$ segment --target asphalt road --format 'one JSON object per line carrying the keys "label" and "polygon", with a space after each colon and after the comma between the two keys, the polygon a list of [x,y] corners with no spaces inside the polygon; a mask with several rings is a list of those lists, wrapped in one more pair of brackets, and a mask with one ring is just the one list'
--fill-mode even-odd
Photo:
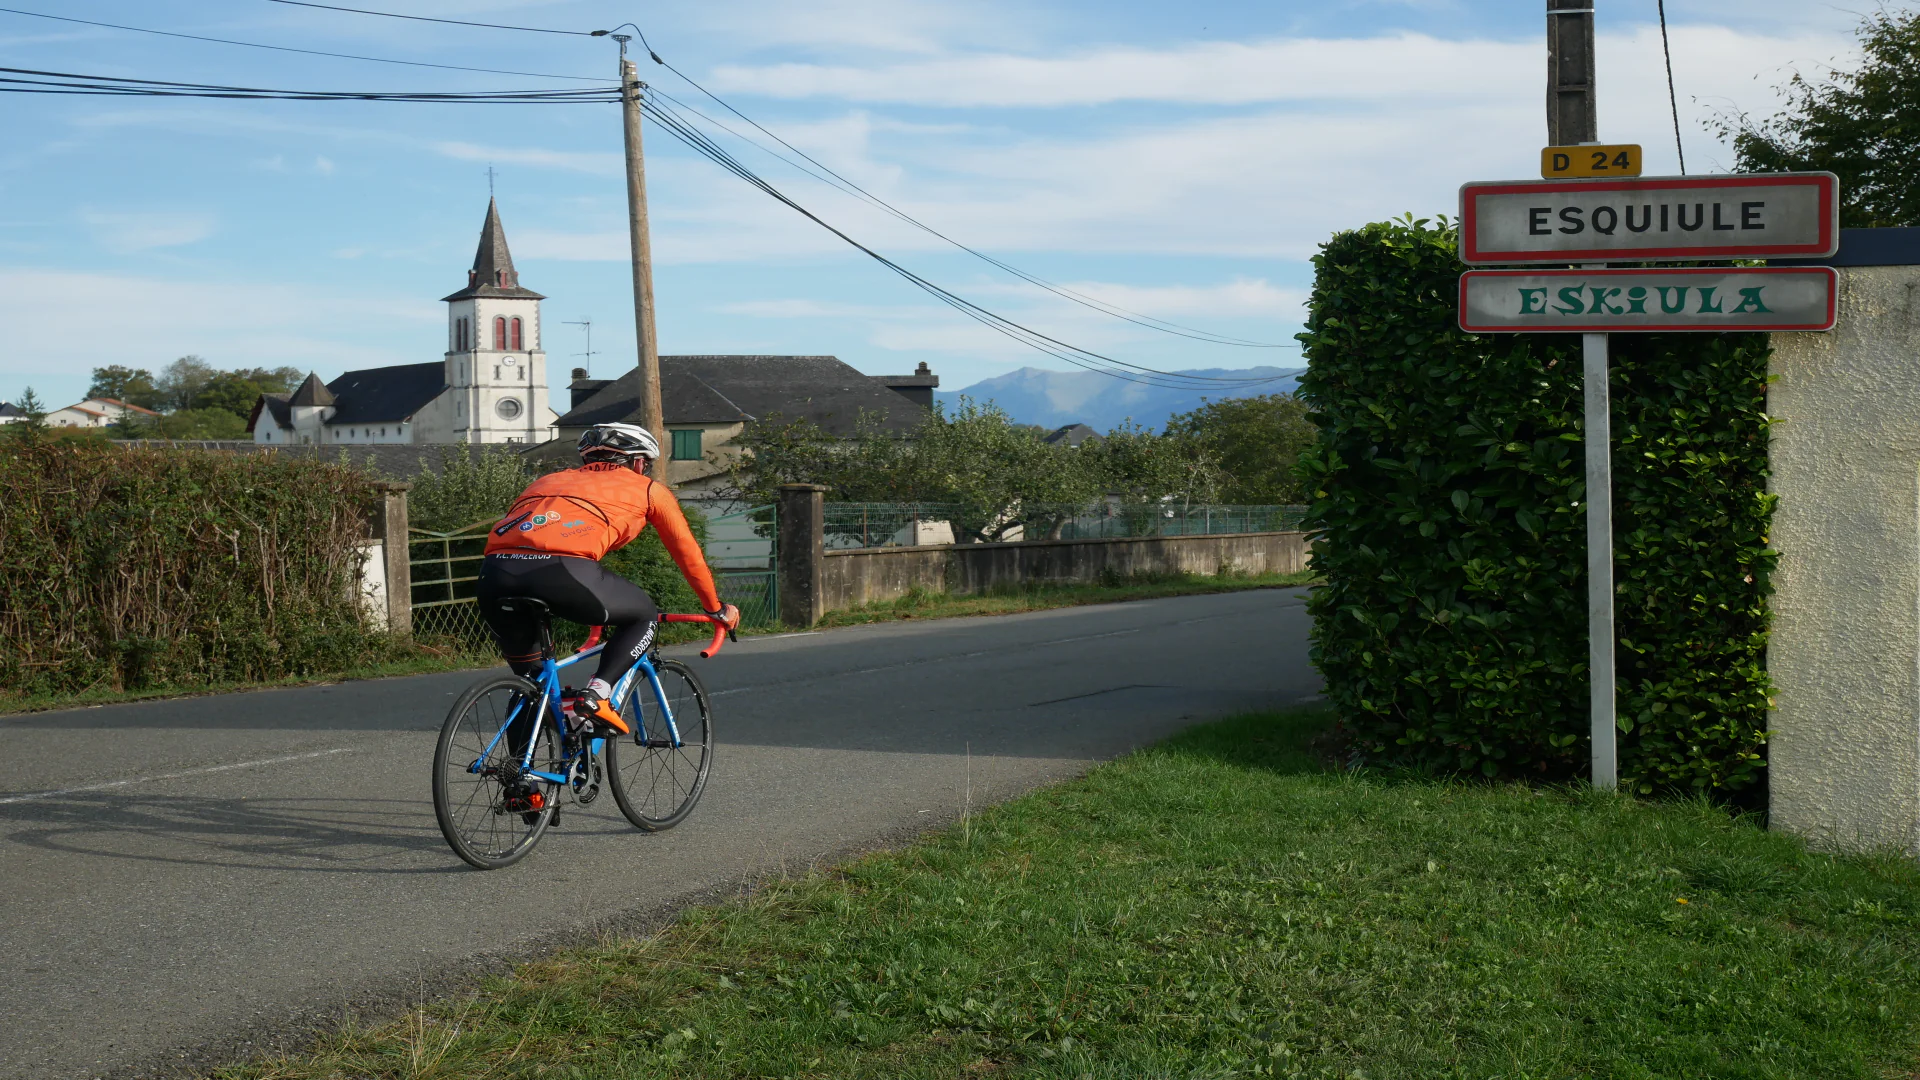
{"label": "asphalt road", "polygon": [[630,828],[607,799],[567,813],[532,856],[507,871],[471,871],[446,848],[434,822],[428,786],[433,740],[452,697],[477,677],[464,672],[0,718],[11,773],[0,784],[0,942],[8,986],[0,1001],[0,1077],[69,1078],[173,1072],[236,1056],[336,1015],[345,1006],[433,992],[478,962],[593,933],[615,917],[638,921],[762,876],[894,840],[956,816],[969,796],[976,807],[1064,777],[1210,716],[1298,702],[1319,692],[1309,663],[1302,591],[1262,591],[747,639],[696,665],[715,695],[716,767],[702,804],[682,827],[652,836]]}

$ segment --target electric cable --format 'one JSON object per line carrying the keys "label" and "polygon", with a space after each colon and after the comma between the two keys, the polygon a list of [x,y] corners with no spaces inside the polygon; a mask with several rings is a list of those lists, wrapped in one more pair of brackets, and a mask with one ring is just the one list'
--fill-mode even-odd
{"label": "electric cable", "polygon": [[1664,0],[1657,0],[1657,7],[1666,71],[1676,144],[1681,175],[1686,175],[1686,168],[1684,158],[1684,148],[1682,144],[1680,121],[1677,109],[1677,102],[1666,19],[1664,12]]}
{"label": "electric cable", "polygon": [[[748,116],[663,59],[649,45],[637,26],[625,24],[634,28],[650,58],[731,113],[831,177],[831,181],[762,145],[760,149],[878,208],[904,222],[1010,274],[1072,302],[1137,325],[1178,336],[1217,344],[1257,348],[1298,348],[1294,343],[1275,344],[1231,337],[1163,320],[1105,302],[1040,278],[952,238],[893,206],[804,152]],[[650,86],[649,89],[749,143],[760,144]]]}
{"label": "electric cable", "polygon": [[402,14],[317,3],[306,0],[267,0],[271,2],[287,5],[417,21],[517,31],[576,36],[599,36],[590,32],[527,27]]}
{"label": "electric cable", "polygon": [[119,96],[188,97],[296,100],[353,100],[469,103],[618,103],[619,87],[493,92],[393,92],[303,91],[138,79],[0,67],[0,92]]}
{"label": "electric cable", "polygon": [[693,150],[817,224],[835,236],[960,313],[1012,339],[1081,368],[1131,382],[1186,390],[1236,389],[1276,382],[1283,377],[1229,379],[1162,371],[1124,361],[1072,345],[994,313],[934,283],[848,235],[784,194],[694,127],[647,98],[641,100],[642,106],[664,130]]}
{"label": "electric cable", "polygon": [[482,68],[346,54],[317,50],[273,45],[109,23],[10,8],[0,7],[1,12],[91,26],[206,42],[342,59],[450,70],[603,83],[614,83],[611,79]]}

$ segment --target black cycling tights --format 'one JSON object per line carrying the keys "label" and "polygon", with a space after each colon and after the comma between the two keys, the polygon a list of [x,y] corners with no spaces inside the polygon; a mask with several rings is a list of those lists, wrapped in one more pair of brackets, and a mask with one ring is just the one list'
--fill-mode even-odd
{"label": "black cycling tights", "polygon": [[595,675],[612,686],[652,645],[659,611],[645,590],[587,558],[521,554],[497,554],[484,558],[476,589],[479,611],[495,635],[502,651],[516,675],[530,676],[540,669],[540,650],[537,615],[520,607],[503,611],[498,601],[527,596],[546,602],[554,616],[582,624],[607,626],[608,637]]}

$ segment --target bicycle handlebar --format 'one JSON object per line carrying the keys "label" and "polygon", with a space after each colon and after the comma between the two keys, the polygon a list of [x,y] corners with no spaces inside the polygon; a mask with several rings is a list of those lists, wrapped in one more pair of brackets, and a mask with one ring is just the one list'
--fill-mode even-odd
{"label": "bicycle handlebar", "polygon": [[719,652],[725,641],[738,639],[736,633],[717,618],[704,614],[662,614],[659,618],[661,622],[694,623],[714,623],[714,636],[706,649],[702,649],[700,655],[704,658],[710,658]]}

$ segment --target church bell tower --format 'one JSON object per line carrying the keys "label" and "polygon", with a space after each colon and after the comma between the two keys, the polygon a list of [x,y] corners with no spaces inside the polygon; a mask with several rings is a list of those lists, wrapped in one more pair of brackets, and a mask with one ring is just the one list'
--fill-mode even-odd
{"label": "church bell tower", "polygon": [[445,360],[445,379],[453,405],[453,441],[475,443],[537,443],[547,440],[551,421],[545,354],[541,347],[540,302],[546,297],[520,286],[494,200],[490,200],[474,263],[465,288],[444,298],[449,305],[449,346]]}

